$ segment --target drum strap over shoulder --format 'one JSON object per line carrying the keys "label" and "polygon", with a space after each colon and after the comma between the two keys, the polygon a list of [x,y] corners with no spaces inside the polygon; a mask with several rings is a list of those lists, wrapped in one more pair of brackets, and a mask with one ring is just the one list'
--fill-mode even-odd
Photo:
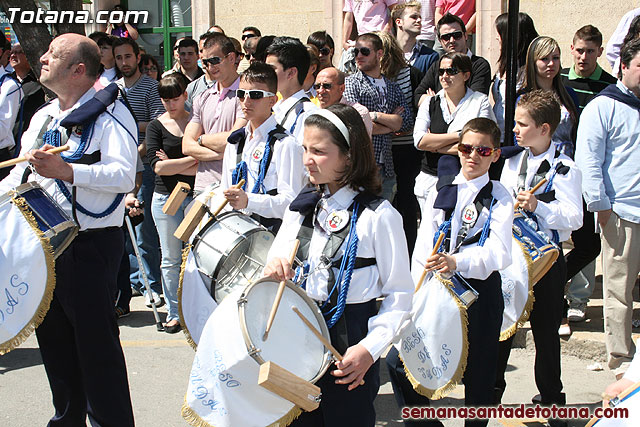
{"label": "drum strap over shoulder", "polygon": [[[477,243],[481,246],[483,246],[490,233],[490,226],[492,210],[495,203],[495,199],[492,195],[493,185],[490,180],[478,193],[473,203],[476,213],[476,217],[474,221],[463,225],[458,232],[455,247],[451,253],[457,252],[461,246]],[[450,246],[451,230],[451,218],[453,214],[457,200],[446,200],[449,203],[453,202],[454,208],[442,206],[437,208],[445,210],[445,220],[440,226],[438,231],[434,236],[434,245],[442,231],[446,234],[440,248],[447,248]],[[482,229],[473,236],[467,239],[467,236],[470,230],[474,227],[484,207],[489,211],[489,216]],[[448,184],[440,189],[447,192],[447,198],[455,197],[457,199],[457,189],[455,184]]]}
{"label": "drum strap over shoulder", "polygon": [[310,102],[310,99],[306,95],[295,102],[289,109],[285,114],[281,123],[278,124],[283,127],[288,118],[291,113],[295,111],[296,119],[293,124],[289,130],[289,132],[293,134],[296,126],[298,117],[304,112],[304,102]]}
{"label": "drum strap over shoulder", "polygon": [[[268,133],[267,142],[260,162],[258,176],[251,192],[255,194],[259,193],[273,195],[277,195],[277,189],[266,191],[263,184],[264,180],[273,157],[275,143],[283,139],[287,136],[286,130],[278,124],[275,125],[277,126]],[[232,144],[237,144],[236,157],[236,167],[232,174],[232,184],[235,185],[242,177],[247,181],[248,167],[242,156],[246,140],[246,129],[242,128],[235,131],[228,137],[227,141]],[[246,182],[243,188],[246,192]]]}
{"label": "drum strap over shoulder", "polygon": [[[375,258],[368,258],[356,257],[358,240],[355,231],[355,224],[365,208],[376,209],[382,203],[384,199],[364,193],[360,193],[348,209],[350,216],[349,225],[340,231],[331,234],[325,246],[321,257],[322,262],[329,272],[328,288],[329,298],[320,308],[330,329],[334,327],[338,342],[334,343],[338,348],[347,349],[348,337],[346,322],[343,316],[352,270],[372,266],[376,264]],[[307,212],[304,218],[297,237],[300,241],[300,247],[297,254],[298,259],[304,260],[308,259],[308,250],[313,231],[316,207],[312,212]],[[338,259],[333,260],[347,238],[349,243],[344,255]],[[337,278],[333,272],[333,268],[340,269]],[[308,263],[303,269],[304,273],[308,273]],[[292,210],[297,210],[298,206],[293,204]]]}

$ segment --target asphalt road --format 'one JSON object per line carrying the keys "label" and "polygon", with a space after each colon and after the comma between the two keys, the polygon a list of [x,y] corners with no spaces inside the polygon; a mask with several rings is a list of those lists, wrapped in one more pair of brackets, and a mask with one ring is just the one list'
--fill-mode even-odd
{"label": "asphalt road", "polygon": [[[156,331],[151,310],[144,306],[143,299],[139,297],[132,300],[132,315],[120,321],[121,338],[127,363],[136,425],[142,427],[187,426],[180,415],[194,352],[188,345],[182,333],[172,335]],[[0,427],[26,427],[45,426],[53,413],[50,391],[35,339],[33,335],[23,345],[6,355],[0,357]],[[592,372],[585,368],[594,362],[571,356],[563,356],[563,378],[569,406],[597,406],[603,389],[614,379],[609,371]],[[513,349],[507,375],[508,386],[503,402],[508,405],[530,402],[531,397],[537,393],[533,378],[533,349]],[[401,426],[399,410],[395,402],[386,371],[382,369],[382,386],[376,402],[377,412],[377,426]],[[446,406],[463,404],[463,388],[459,387],[446,398],[435,404]],[[522,422],[514,420],[492,420],[490,426],[524,426]],[[463,426],[462,420],[445,420],[445,426]],[[526,420],[526,426],[543,425],[537,420]],[[571,426],[584,426],[585,421],[570,421]]]}

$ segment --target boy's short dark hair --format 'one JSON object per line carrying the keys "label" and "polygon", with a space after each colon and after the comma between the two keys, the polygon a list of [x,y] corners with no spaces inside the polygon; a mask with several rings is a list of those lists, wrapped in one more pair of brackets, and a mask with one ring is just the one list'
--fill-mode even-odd
{"label": "boy's short dark hair", "polygon": [[248,26],[243,28],[242,33],[249,31],[253,32],[256,36],[260,37],[261,36],[261,32],[260,31],[257,27],[253,26]]}
{"label": "boy's short dark hair", "polygon": [[356,42],[362,40],[366,41],[371,43],[375,51],[376,50],[383,50],[383,44],[381,39],[377,34],[373,33],[366,33],[360,35],[356,38]]}
{"label": "boy's short dark hair", "polygon": [[312,44],[321,50],[324,46],[328,46],[331,49],[335,49],[334,41],[330,35],[325,31],[317,31],[310,34],[307,39],[307,44]]}
{"label": "boy's short dark hair", "polygon": [[437,23],[436,28],[437,33],[437,37],[440,38],[441,34],[440,33],[440,27],[444,25],[448,25],[456,23],[460,26],[463,33],[466,33],[466,27],[463,20],[457,16],[450,13],[446,13]]}
{"label": "boy's short dark hair", "polygon": [[537,127],[539,127],[546,123],[550,126],[550,137],[554,133],[561,119],[561,110],[560,103],[556,94],[550,91],[539,89],[521,95],[516,107],[525,109],[533,120]]}
{"label": "boy's short dark hair", "polygon": [[591,25],[586,25],[577,30],[573,38],[574,46],[577,40],[582,40],[586,42],[592,42],[600,47],[602,45],[603,37],[601,32],[595,26]]}
{"label": "boy's short dark hair", "polygon": [[260,83],[265,84],[270,92],[276,93],[277,89],[277,76],[273,67],[263,62],[255,61],[241,74],[241,80],[250,83]]}
{"label": "boy's short dark hair", "polygon": [[291,37],[276,37],[266,50],[266,57],[274,55],[285,70],[296,67],[297,71],[297,78],[300,85],[303,84],[308,72],[310,64],[310,58],[305,46],[299,39]]}
{"label": "boy's short dark hair", "polygon": [[96,40],[97,45],[100,47],[106,46],[113,47],[114,43],[118,38],[118,37],[111,35],[104,35]]}
{"label": "boy's short dark hair", "polygon": [[128,45],[132,47],[133,51],[136,56],[140,53],[140,50],[138,44],[133,39],[120,37],[115,40],[114,41],[112,46],[114,55],[115,57],[115,50],[116,48],[124,45]]}
{"label": "boy's short dark hair", "polygon": [[198,52],[198,42],[191,38],[184,38],[179,42],[177,46],[178,50],[182,48],[184,48],[193,47],[196,53]]}
{"label": "boy's short dark hair", "polygon": [[236,52],[236,48],[228,37],[221,33],[213,32],[209,32],[203,44],[203,48],[209,48],[215,46],[219,46],[223,54],[226,55],[232,52]]}
{"label": "boy's short dark hair", "polygon": [[493,148],[500,148],[501,132],[497,124],[492,120],[487,118],[483,118],[475,118],[467,122],[462,129],[460,138],[461,142],[467,132],[473,132],[489,136],[492,142]]}

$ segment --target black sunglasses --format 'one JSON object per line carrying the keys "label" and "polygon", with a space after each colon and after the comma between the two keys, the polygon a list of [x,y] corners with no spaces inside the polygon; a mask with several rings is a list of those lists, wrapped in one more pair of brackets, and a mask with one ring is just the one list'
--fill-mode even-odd
{"label": "black sunglasses", "polygon": [[454,32],[440,35],[440,38],[444,41],[448,41],[452,38],[456,40],[460,40],[463,36],[463,32],[461,31],[456,31]]}
{"label": "black sunglasses", "polygon": [[491,155],[496,149],[491,147],[479,146],[472,146],[468,144],[464,144],[460,143],[457,150],[464,154],[469,155],[475,150],[481,157],[486,157]]}
{"label": "black sunglasses", "polygon": [[357,57],[360,52],[365,57],[370,55],[372,50],[366,47],[362,47],[360,48],[354,48],[354,56]]}
{"label": "black sunglasses", "polygon": [[321,55],[329,55],[330,53],[330,48],[324,47],[318,50]]}
{"label": "black sunglasses", "polygon": [[326,90],[330,90],[332,88],[333,84],[329,83],[318,83],[313,85],[313,87],[317,90],[319,90],[321,88]]}
{"label": "black sunglasses", "polygon": [[449,67],[451,68],[439,68],[438,71],[439,76],[443,76],[446,72],[449,76],[452,76],[457,75],[460,71],[460,70],[454,67]]}
{"label": "black sunglasses", "polygon": [[242,101],[248,93],[249,98],[253,100],[258,100],[264,97],[268,97],[275,96],[275,94],[271,92],[260,90],[249,90],[237,89],[236,92],[237,97]]}
{"label": "black sunglasses", "polygon": [[243,41],[249,38],[256,37],[256,35],[251,33],[247,34],[243,34],[241,37],[241,38]]}
{"label": "black sunglasses", "polygon": [[[208,65],[214,66],[219,64],[222,62],[223,58],[215,56],[214,57],[202,59],[203,64]],[[228,56],[228,54],[224,57]]]}

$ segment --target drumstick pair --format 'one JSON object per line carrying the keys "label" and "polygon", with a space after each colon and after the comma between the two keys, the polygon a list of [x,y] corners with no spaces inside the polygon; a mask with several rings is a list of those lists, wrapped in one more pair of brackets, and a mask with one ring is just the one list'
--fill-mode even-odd
{"label": "drumstick pair", "polygon": [[[21,156],[16,158],[0,162],[0,169],[7,167],[13,166],[17,164],[28,160],[23,156]],[[48,153],[55,154],[69,150],[71,148],[67,145],[64,145],[64,146],[53,148],[49,150],[45,151]]]}
{"label": "drumstick pair", "polygon": [[[263,337],[263,341],[267,340],[269,332],[272,326],[284,291],[285,285],[286,280],[282,280],[279,284],[278,290],[269,316],[265,331]],[[296,239],[292,250],[290,256],[288,260],[290,265],[293,265],[299,246],[300,242],[298,239]]]}

